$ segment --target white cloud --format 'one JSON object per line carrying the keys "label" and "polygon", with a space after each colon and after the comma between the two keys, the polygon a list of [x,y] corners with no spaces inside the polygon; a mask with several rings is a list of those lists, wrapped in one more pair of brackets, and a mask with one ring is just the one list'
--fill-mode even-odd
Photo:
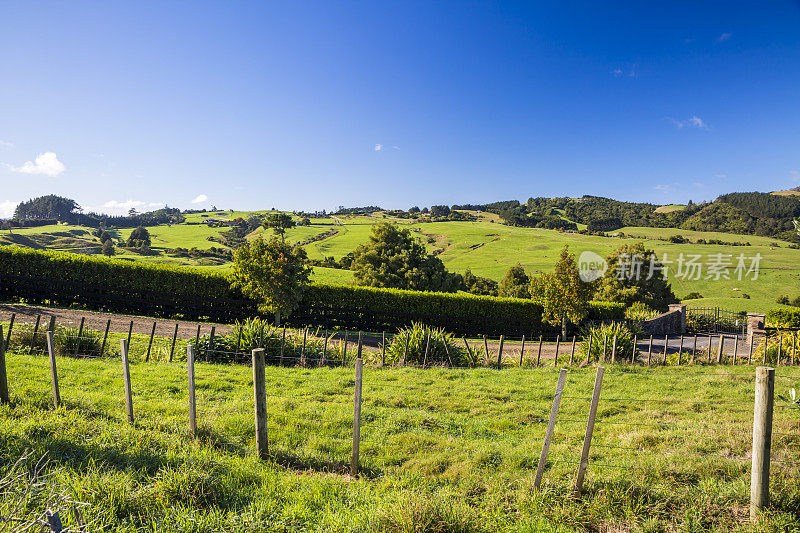
{"label": "white cloud", "polygon": [[393,150],[397,150],[396,151],[400,150],[400,147],[396,145],[394,145],[393,148]]}
{"label": "white cloud", "polygon": [[374,147],[374,151],[382,151],[383,149],[383,145],[381,144],[375,144]]}
{"label": "white cloud", "polygon": [[655,185],[653,188],[660,191],[666,192],[670,189],[670,185],[660,184],[659,185]]}
{"label": "white cloud", "polygon": [[724,33],[723,33],[718,37],[716,42],[719,43],[729,40],[732,36],[732,33],[728,32]]}
{"label": "white cloud", "polygon": [[25,162],[21,167],[10,167],[12,171],[29,174],[42,174],[47,176],[54,177],[64,172],[65,168],[64,164],[60,162],[54,152],[46,152],[36,157],[35,161],[31,161]]}
{"label": "white cloud", "polygon": [[622,69],[617,68],[611,71],[614,76],[617,77],[621,76],[623,73]]}
{"label": "white cloud", "polygon": [[0,202],[0,218],[4,219],[12,217],[15,209],[19,202],[12,201],[8,200],[4,200],[6,201]]}
{"label": "white cloud", "polygon": [[699,129],[708,129],[708,125],[699,117],[694,115],[689,118],[685,120],[677,120],[667,116],[667,118],[670,122],[678,128],[681,129],[685,127],[689,127]]}
{"label": "white cloud", "polygon": [[203,203],[208,201],[208,197],[204,194],[201,194],[197,196],[191,201],[192,204],[196,204]]}
{"label": "white cloud", "polygon": [[162,202],[147,202],[140,200],[134,200],[130,199],[125,201],[109,200],[99,206],[87,206],[84,211],[102,213],[112,215],[126,215],[130,209],[135,209],[140,212],[145,212],[160,209],[166,205]]}
{"label": "white cloud", "polygon": [[796,170],[793,170],[789,172],[793,181],[800,181],[800,172]]}
{"label": "white cloud", "polygon": [[5,147],[13,147],[14,145],[13,143],[8,141],[0,140],[0,146]]}

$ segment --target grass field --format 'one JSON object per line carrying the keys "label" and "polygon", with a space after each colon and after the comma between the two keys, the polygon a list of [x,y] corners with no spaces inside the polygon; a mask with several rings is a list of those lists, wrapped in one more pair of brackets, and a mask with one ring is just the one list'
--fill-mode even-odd
{"label": "grass field", "polygon": [[[691,292],[699,292],[705,298],[688,302],[696,306],[717,306],[736,311],[765,311],[776,306],[777,296],[786,295],[791,299],[800,295],[800,250],[786,248],[787,243],[764,237],[658,228],[625,227],[618,231],[626,237],[598,237],[540,229],[510,227],[494,222],[492,217],[484,216],[484,220],[473,222],[413,223],[408,220],[395,220],[417,231],[430,250],[438,249],[442,260],[450,271],[463,272],[468,266],[474,274],[501,280],[510,266],[520,263],[530,272],[550,270],[564,244],[569,244],[572,252],[594,251],[603,256],[621,244],[643,241],[661,257],[674,261],[682,254],[686,257],[697,253],[705,263],[715,254],[732,254],[733,266],[739,254],[762,256],[758,279],[705,279],[706,273],[698,280],[679,279],[676,275],[677,263],[671,264],[670,279],[677,297],[682,297]],[[231,263],[212,258],[195,259],[170,257],[164,254],[164,249],[177,247],[206,249],[223,245],[209,240],[225,228],[210,228],[200,223],[202,214],[190,214],[184,224],[151,228],[155,255],[144,255],[120,249],[119,258],[139,261],[160,262],[225,270]],[[373,224],[386,219],[381,213],[370,216],[344,216],[334,219],[315,219],[310,226],[293,228],[285,235],[289,242],[296,243],[333,229],[339,230],[336,235],[305,245],[310,259],[322,259],[327,256],[340,258],[368,240]],[[17,230],[0,235],[0,243],[81,252],[98,251],[100,242],[83,227],[59,225]],[[351,271],[315,267],[314,280],[334,283],[349,283],[353,280]],[[674,244],[665,240],[674,235],[681,235],[691,241],[716,239],[726,242],[749,242],[752,246]],[[225,212],[227,216],[209,215],[218,218],[247,217],[247,212]],[[131,229],[117,231],[117,237],[126,238]],[[271,233],[258,230],[250,237]]]}
{"label": "grass field", "polygon": [[[86,504],[83,515],[105,531],[377,531],[406,532],[555,531],[790,531],[797,525],[800,502],[796,463],[800,458],[800,419],[795,411],[776,408],[771,491],[773,504],[755,528],[746,521],[749,492],[749,457],[754,369],[745,367],[607,368],[584,494],[579,500],[570,493],[595,372],[592,368],[570,370],[542,488],[534,490],[533,481],[557,375],[552,369],[462,370],[367,367],[364,371],[361,458],[362,474],[354,479],[346,473],[351,453],[353,368],[267,368],[268,426],[272,459],[260,462],[254,455],[252,372],[249,367],[199,364],[196,369],[200,436],[192,439],[187,430],[186,368],[181,364],[134,363],[131,368],[135,425],[126,423],[120,360],[58,359],[63,408],[51,408],[48,363],[44,357],[8,354],[12,405],[0,407],[0,453],[6,466],[27,449],[49,458],[55,488]],[[783,393],[800,375],[797,369],[779,368],[776,392]],[[43,504],[37,491],[28,497],[27,511],[33,513]],[[7,494],[0,506],[1,515],[13,499]]]}

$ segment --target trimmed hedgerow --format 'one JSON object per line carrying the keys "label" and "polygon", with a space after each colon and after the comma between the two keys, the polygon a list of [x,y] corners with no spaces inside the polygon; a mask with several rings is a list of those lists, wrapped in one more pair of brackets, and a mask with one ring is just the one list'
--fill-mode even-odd
{"label": "trimmed hedgerow", "polygon": [[800,327],[800,308],[776,308],[770,310],[767,315],[767,323],[769,326],[783,328],[795,328]]}

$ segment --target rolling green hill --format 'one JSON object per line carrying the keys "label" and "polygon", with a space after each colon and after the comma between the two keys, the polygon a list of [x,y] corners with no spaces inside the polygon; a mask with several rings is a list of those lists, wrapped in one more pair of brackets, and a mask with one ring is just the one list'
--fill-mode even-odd
{"label": "rolling green hill", "polygon": [[[528,272],[549,271],[562,247],[567,243],[573,253],[592,251],[604,256],[619,245],[641,241],[668,261],[699,254],[704,262],[716,254],[731,254],[734,266],[740,253],[748,257],[761,254],[759,279],[705,279],[705,272],[697,281],[676,278],[677,263],[671,264],[670,279],[676,295],[681,298],[691,292],[700,292],[705,298],[688,302],[697,306],[719,306],[734,310],[764,311],[777,306],[775,299],[784,294],[792,298],[800,295],[800,250],[788,248],[789,243],[768,237],[647,227],[623,227],[610,237],[595,236],[536,228],[513,227],[495,222],[496,217],[485,216],[474,222],[419,222],[389,217],[383,212],[369,216],[345,216],[312,220],[312,225],[290,229],[285,236],[289,242],[300,243],[314,237],[325,237],[305,245],[309,258],[320,260],[329,255],[339,259],[367,241],[374,224],[387,219],[407,226],[418,234],[431,252],[436,252],[449,270],[462,273],[469,267],[474,274],[500,280],[511,266],[520,263]],[[188,214],[184,223],[149,228],[153,242],[150,254],[144,255],[136,251],[117,247],[117,258],[150,262],[163,262],[223,270],[229,268],[231,262],[218,257],[176,257],[167,253],[169,249],[178,248],[206,250],[212,247],[229,249],[219,242],[224,227],[213,228],[202,222],[204,218],[231,219],[264,212],[228,212]],[[0,243],[42,249],[51,249],[81,253],[100,253],[100,242],[86,227],[58,225],[0,231]],[[353,280],[351,271],[314,267],[315,280],[335,283],[349,283]],[[750,247],[725,244],[695,244],[700,239],[730,243],[750,243]],[[112,231],[115,240],[126,239],[132,229]],[[679,234],[688,242],[677,244],[667,240]],[[247,237],[270,235],[269,231],[258,229]],[[333,230],[337,232],[329,237],[323,235]]]}

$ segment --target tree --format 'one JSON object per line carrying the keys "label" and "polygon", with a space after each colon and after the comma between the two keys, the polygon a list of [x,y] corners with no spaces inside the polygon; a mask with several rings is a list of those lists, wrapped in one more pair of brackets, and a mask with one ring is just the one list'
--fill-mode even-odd
{"label": "tree", "polygon": [[133,230],[127,240],[126,246],[130,247],[139,248],[149,247],[151,244],[151,237],[148,230],[141,225]]}
{"label": "tree", "polygon": [[530,285],[531,298],[543,307],[542,320],[548,323],[561,325],[562,335],[566,336],[567,323],[578,323],[584,319],[588,313],[588,303],[591,293],[591,285],[581,281],[574,254],[569,254],[568,245],[565,245],[552,273],[545,273],[532,277]]}
{"label": "tree", "polygon": [[110,239],[103,241],[102,248],[101,247],[102,254],[108,257],[115,255],[116,251],[112,240]]}
{"label": "tree", "polygon": [[296,225],[291,216],[285,213],[279,213],[281,212],[268,215],[263,223],[263,227],[266,229],[273,229],[274,233],[280,236],[282,241],[284,241],[286,230],[293,228]]}
{"label": "tree", "polygon": [[624,303],[627,307],[639,301],[653,309],[665,311],[669,305],[678,301],[666,278],[667,271],[663,264],[658,259],[654,251],[645,249],[644,244],[640,242],[629,245],[622,245],[610,253],[606,258],[607,269],[605,274],[599,281],[594,299]]}
{"label": "tree", "polygon": [[369,242],[356,248],[351,268],[358,285],[428,291],[455,292],[461,285],[460,275],[447,272],[441,260],[436,257],[427,255],[425,246],[406,228],[400,228],[390,223],[383,222],[373,226]]}
{"label": "tree", "polygon": [[488,278],[476,276],[472,273],[470,268],[468,267],[463,275],[463,289],[468,293],[477,295],[498,296],[498,284],[495,280]]}
{"label": "tree", "polygon": [[431,207],[430,214],[434,217],[447,217],[450,213],[450,208],[446,205],[435,205]]}
{"label": "tree", "polygon": [[503,297],[526,298],[530,298],[530,278],[526,273],[520,263],[510,268],[504,278],[500,283],[498,289],[499,295]]}
{"label": "tree", "polygon": [[276,238],[266,241],[260,237],[253,241],[245,244],[236,250],[233,257],[233,286],[238,288],[246,295],[257,301],[260,312],[273,312],[277,326],[281,323],[282,318],[287,317],[297,308],[307,287],[312,269],[307,266],[307,254],[300,246],[291,246]]}
{"label": "tree", "polygon": [[104,244],[105,243],[112,240],[112,236],[108,231],[102,230],[99,236],[99,238],[100,242]]}
{"label": "tree", "polygon": [[74,212],[80,210],[80,206],[75,201],[71,199],[54,195],[48,195],[29,200],[26,202],[22,202],[15,207],[14,218],[19,220],[30,219],[56,219],[63,222],[69,221]]}

